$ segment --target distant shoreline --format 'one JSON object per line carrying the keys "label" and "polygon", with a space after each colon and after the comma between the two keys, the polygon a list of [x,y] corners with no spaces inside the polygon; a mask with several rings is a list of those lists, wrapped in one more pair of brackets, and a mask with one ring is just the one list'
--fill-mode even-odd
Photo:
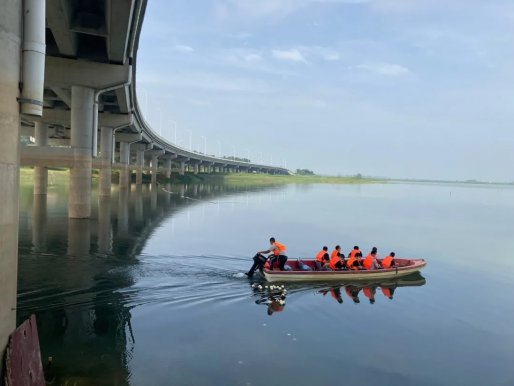
{"label": "distant shoreline", "polygon": [[[165,181],[172,183],[189,183],[202,182],[225,183],[235,185],[241,184],[250,185],[274,185],[294,183],[297,184],[354,184],[417,183],[459,185],[500,186],[514,186],[514,182],[488,182],[471,180],[461,181],[418,179],[400,179],[373,177],[355,176],[332,176],[310,175],[277,175],[253,173],[202,174],[195,175],[191,173],[187,173],[183,177],[174,172],[171,179]],[[61,181],[66,182],[68,175],[68,170],[62,169],[49,169],[49,175],[52,181]],[[31,182],[33,177],[33,169],[29,167],[22,167],[20,170],[20,182],[25,183]],[[94,172],[92,177],[96,178],[98,174]]]}

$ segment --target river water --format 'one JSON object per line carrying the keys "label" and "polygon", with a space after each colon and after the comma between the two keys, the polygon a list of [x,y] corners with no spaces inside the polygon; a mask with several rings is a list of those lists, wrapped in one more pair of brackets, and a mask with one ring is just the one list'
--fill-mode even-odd
{"label": "river water", "polygon": [[[514,191],[513,187],[421,184],[299,185],[253,188],[200,184],[194,185],[148,186],[125,193],[116,191],[110,199],[95,200],[91,220],[68,220],[67,215],[67,186],[51,185],[46,201],[32,195],[31,186],[21,186],[18,320],[35,313],[37,317],[43,361],[54,384],[83,385],[429,385],[514,385],[514,309],[512,302],[514,275]],[[345,253],[356,243],[366,252],[377,245],[380,256],[394,250],[399,257],[425,258],[429,263],[422,273],[396,281],[342,286],[320,283],[285,286],[288,291],[283,308],[270,301],[269,291],[251,288],[260,278],[250,280],[243,275],[256,251],[267,247],[270,235],[287,246],[290,258],[313,256],[324,245],[341,244]]]}

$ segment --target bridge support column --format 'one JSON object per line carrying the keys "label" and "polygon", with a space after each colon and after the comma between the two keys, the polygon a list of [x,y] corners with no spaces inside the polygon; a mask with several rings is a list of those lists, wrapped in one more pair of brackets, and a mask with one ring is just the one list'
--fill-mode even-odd
{"label": "bridge support column", "polygon": [[185,161],[181,161],[180,164],[179,174],[183,176],[185,173],[186,165]]}
{"label": "bridge support column", "polygon": [[172,161],[171,158],[168,158],[166,159],[165,160],[164,166],[165,170],[165,176],[167,179],[171,178]]}
{"label": "bridge support column", "polygon": [[144,162],[144,150],[138,150],[136,154],[136,185],[142,185],[142,178]]}
{"label": "bridge support column", "polygon": [[102,162],[102,166],[100,171],[99,190],[99,196],[110,196],[111,192],[112,168],[112,161],[113,139],[113,128],[109,127],[101,127],[100,149]]}
{"label": "bridge support column", "polygon": [[94,90],[90,88],[79,86],[72,86],[71,132],[71,146],[74,152],[74,162],[73,166],[70,170],[70,180],[68,206],[68,213],[70,218],[89,218],[91,213],[91,185],[92,163],[93,118],[94,100]]}
{"label": "bridge support column", "polygon": [[158,164],[158,156],[156,155],[152,155],[151,168],[151,183],[154,184],[157,182]]}
{"label": "bridge support column", "polygon": [[[16,99],[19,95],[20,69],[21,35],[22,2],[18,1],[2,2],[0,17],[0,65],[1,70],[0,93],[0,132],[2,136],[0,143],[0,194],[2,201],[0,208],[0,354],[2,358],[9,334],[16,328],[17,259],[18,243],[18,207],[19,185],[19,127],[20,123],[19,106]],[[3,359],[0,363],[0,374],[2,373]]]}
{"label": "bridge support column", "polygon": [[193,167],[194,167],[194,175],[197,175],[199,172],[199,164],[197,163],[195,163]]}
{"label": "bridge support column", "polygon": [[130,185],[130,143],[126,142],[120,142],[120,161],[121,167],[119,177],[119,185],[121,189],[128,189]]}
{"label": "bridge support column", "polygon": [[[34,169],[33,184],[34,182],[34,195],[46,195],[48,186],[48,171],[47,167],[41,166],[35,166]],[[47,146],[48,140],[47,125],[40,122],[35,122],[35,146]]]}

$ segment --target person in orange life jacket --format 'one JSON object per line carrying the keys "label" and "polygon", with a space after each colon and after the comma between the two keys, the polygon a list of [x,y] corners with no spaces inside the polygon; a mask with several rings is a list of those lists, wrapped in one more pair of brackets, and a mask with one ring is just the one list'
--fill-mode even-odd
{"label": "person in orange life jacket", "polygon": [[373,246],[372,250],[363,261],[363,267],[368,270],[381,268],[380,264],[376,258],[377,252],[377,248]]}
{"label": "person in orange life jacket", "polygon": [[360,289],[356,287],[351,285],[347,285],[346,287],[345,285],[345,291],[348,297],[350,297],[354,302],[355,303],[360,303],[360,300],[358,296]]}
{"label": "person in orange life jacket", "polygon": [[286,255],[286,247],[282,244],[276,241],[274,237],[270,237],[270,248],[266,250],[258,252],[260,254],[265,254],[270,253],[272,254],[269,260],[270,270],[273,270],[273,266],[276,261],[278,261],[279,268],[281,271],[284,270],[285,263],[288,259]]}
{"label": "person in orange life jacket", "polygon": [[391,300],[393,299],[393,297],[395,289],[394,287],[388,288],[390,287],[381,287],[381,292],[382,290],[383,295]]}
{"label": "person in orange life jacket", "polygon": [[359,246],[354,246],[352,250],[349,252],[348,257],[348,258],[355,257],[359,257],[357,256],[358,254],[362,255],[361,250],[360,252]]}
{"label": "person in orange life jacket", "polygon": [[364,295],[369,299],[370,304],[374,304],[375,303],[375,299],[376,287],[374,286],[370,286],[372,287],[364,287],[363,290]]}
{"label": "person in orange life jacket", "polygon": [[355,270],[362,269],[361,264],[361,260],[362,254],[359,250],[358,252],[351,254],[346,262],[346,268],[349,269]]}
{"label": "person in orange life jacket", "polygon": [[315,259],[315,264],[316,270],[321,270],[324,266],[325,264],[329,262],[328,247],[324,246],[321,251],[318,252]]}
{"label": "person in orange life jacket", "polygon": [[329,265],[330,269],[334,270],[338,270],[343,269],[345,265],[343,260],[345,256],[343,256],[345,255],[340,253],[341,247],[338,244],[332,252],[330,257],[330,261]]}
{"label": "person in orange life jacket", "polygon": [[395,253],[393,252],[392,251],[389,255],[382,259],[382,260],[381,264],[383,269],[394,267],[396,266],[395,257]]}

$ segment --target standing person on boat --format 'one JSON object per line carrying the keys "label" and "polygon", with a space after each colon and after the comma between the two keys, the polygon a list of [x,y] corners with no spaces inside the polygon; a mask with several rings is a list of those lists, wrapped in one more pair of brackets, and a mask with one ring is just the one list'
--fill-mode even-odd
{"label": "standing person on boat", "polygon": [[368,270],[381,268],[381,266],[376,257],[377,253],[377,248],[373,247],[371,251],[364,260],[363,263],[363,267]]}
{"label": "standing person on boat", "polygon": [[344,262],[344,254],[340,253],[341,247],[338,245],[336,245],[334,250],[332,251],[330,259],[329,267],[333,270],[339,270],[343,269],[345,265]]}
{"label": "standing person on boat", "polygon": [[330,257],[329,259],[328,248],[329,247],[325,246],[316,254],[315,264],[316,270],[321,270],[325,265],[325,264],[329,263]]}
{"label": "standing person on boat", "polygon": [[395,267],[396,266],[395,257],[395,252],[391,252],[389,255],[382,259],[381,266],[382,264],[382,268],[386,269],[388,268]]}
{"label": "standing person on boat", "polygon": [[288,259],[286,255],[286,247],[282,244],[276,241],[274,237],[270,237],[270,248],[256,253],[261,254],[273,253],[269,260],[270,270],[273,270],[273,266],[276,261],[278,261],[279,268],[282,272],[284,269],[285,263]]}

